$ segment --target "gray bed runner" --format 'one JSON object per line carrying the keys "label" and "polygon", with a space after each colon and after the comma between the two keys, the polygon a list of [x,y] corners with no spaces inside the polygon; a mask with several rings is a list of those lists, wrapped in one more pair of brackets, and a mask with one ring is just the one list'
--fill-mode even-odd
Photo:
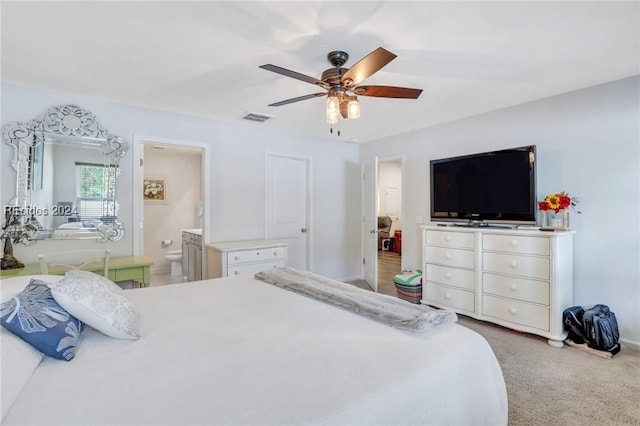
{"label": "gray bed runner", "polygon": [[429,329],[440,324],[456,322],[458,317],[454,311],[440,310],[424,305],[416,305],[391,296],[380,294],[353,286],[336,280],[306,271],[301,271],[291,268],[277,268],[256,273],[255,278],[293,292],[339,307],[397,328],[412,331],[419,331]]}

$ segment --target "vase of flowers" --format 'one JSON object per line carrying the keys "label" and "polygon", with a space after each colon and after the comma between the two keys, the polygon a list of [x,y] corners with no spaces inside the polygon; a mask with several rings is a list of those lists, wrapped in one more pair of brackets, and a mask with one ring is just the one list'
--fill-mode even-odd
{"label": "vase of flowers", "polygon": [[[538,206],[541,213],[541,229],[550,230],[570,230],[570,221],[569,208],[575,209],[577,199],[572,199],[565,191],[548,195],[547,195],[544,200],[539,202]],[[582,212],[576,211],[578,213]]]}

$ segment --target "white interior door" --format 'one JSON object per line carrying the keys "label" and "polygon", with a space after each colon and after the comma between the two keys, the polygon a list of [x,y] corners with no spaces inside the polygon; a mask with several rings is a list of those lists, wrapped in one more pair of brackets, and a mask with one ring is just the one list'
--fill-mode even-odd
{"label": "white interior door", "polygon": [[265,199],[266,207],[265,215],[266,223],[265,230],[267,239],[284,239],[288,244],[288,265],[296,269],[307,270],[309,261],[308,247],[309,243],[308,215],[309,207],[308,187],[309,175],[309,163],[307,159],[268,154],[266,161],[265,191],[266,195]]}
{"label": "white interior door", "polygon": [[377,265],[378,261],[377,254],[378,241],[376,204],[378,159],[376,158],[372,161],[362,163],[363,183],[362,182],[363,204],[363,251],[364,257],[363,261],[364,275],[364,279],[374,291],[378,292],[378,278]]}

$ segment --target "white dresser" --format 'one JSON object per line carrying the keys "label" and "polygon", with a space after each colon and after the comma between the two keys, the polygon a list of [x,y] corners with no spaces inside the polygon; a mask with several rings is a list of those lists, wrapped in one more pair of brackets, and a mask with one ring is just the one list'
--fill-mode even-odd
{"label": "white dresser", "polygon": [[268,269],[280,267],[286,267],[288,262],[287,244],[276,240],[251,240],[247,241],[224,242],[207,244],[208,256],[208,264],[209,278],[214,278],[244,274],[253,274]]}
{"label": "white dresser", "polygon": [[470,228],[450,226],[423,226],[423,294],[422,303],[453,310],[459,313],[519,330],[547,337],[551,345],[561,347],[566,336],[562,321],[562,311],[573,304],[573,231],[549,232],[534,230],[520,230],[497,228]]}

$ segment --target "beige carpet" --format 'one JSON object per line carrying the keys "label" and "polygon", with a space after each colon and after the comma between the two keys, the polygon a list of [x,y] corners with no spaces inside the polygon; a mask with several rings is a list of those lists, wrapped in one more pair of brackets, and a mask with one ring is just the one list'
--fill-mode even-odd
{"label": "beige carpet", "polygon": [[460,315],[458,323],[479,333],[490,343],[502,368],[507,387],[510,425],[640,425],[640,352],[624,349],[609,360],[566,346],[560,349],[549,346],[544,338],[527,334],[521,334],[499,326],[479,321]]}

